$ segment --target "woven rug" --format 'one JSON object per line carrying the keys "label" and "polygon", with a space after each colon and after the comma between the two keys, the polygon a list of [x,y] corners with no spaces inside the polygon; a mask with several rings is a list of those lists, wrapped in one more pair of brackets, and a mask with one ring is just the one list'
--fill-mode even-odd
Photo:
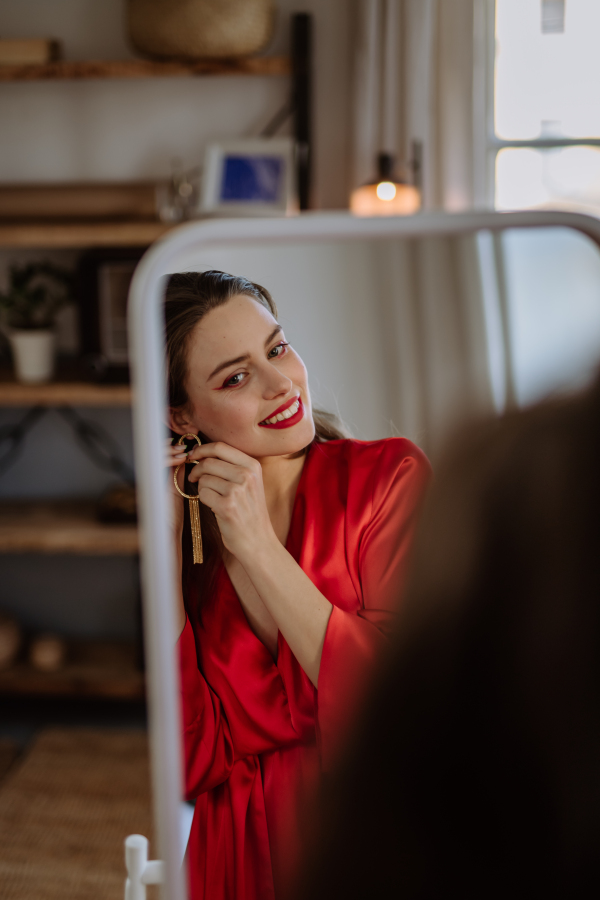
{"label": "woven rug", "polygon": [[0,788],[0,895],[3,900],[123,900],[125,878],[123,839],[130,833],[142,833],[151,840],[150,856],[153,857],[147,739],[142,731],[75,729],[61,729],[42,731],[26,755],[12,767]]}

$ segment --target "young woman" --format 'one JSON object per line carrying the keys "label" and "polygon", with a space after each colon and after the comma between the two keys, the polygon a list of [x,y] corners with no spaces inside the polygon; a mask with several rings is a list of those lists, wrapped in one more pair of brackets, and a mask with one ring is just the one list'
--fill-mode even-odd
{"label": "young woman", "polygon": [[[188,853],[192,900],[271,900],[282,895],[298,850],[300,809],[324,769],[330,765],[392,626],[402,590],[416,512],[430,471],[425,456],[409,441],[397,438],[366,443],[345,439],[326,416],[312,412],[306,369],[300,357],[286,341],[270,293],[245,279],[213,271],[171,275],[165,299],[171,426],[177,434],[197,433],[204,444],[187,453],[189,483],[198,483],[205,563],[193,564],[189,547],[189,523],[184,530],[185,503],[174,491],[174,537],[182,566],[182,590],[178,610],[187,793],[197,800]],[[167,460],[172,467],[185,461],[181,446],[168,447]]]}

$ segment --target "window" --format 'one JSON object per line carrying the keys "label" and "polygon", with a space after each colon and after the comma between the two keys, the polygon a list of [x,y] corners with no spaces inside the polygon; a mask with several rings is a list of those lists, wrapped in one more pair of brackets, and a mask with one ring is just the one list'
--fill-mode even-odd
{"label": "window", "polygon": [[488,106],[488,195],[497,209],[547,208],[576,210],[600,215],[600,78],[598,74],[598,36],[600,32],[600,0],[496,0],[491,23],[495,32],[495,52],[490,54],[493,65],[493,89]]}
{"label": "window", "polygon": [[[501,210],[541,208],[576,210],[600,216],[600,77],[598,73],[600,22],[600,0],[477,0],[476,45],[486,53],[476,57],[475,93],[477,196],[484,204]],[[513,405],[528,405],[552,393],[577,387],[589,380],[600,361],[600,255],[594,243],[567,228],[521,230],[480,236],[479,247],[490,351],[490,371],[498,410]]]}

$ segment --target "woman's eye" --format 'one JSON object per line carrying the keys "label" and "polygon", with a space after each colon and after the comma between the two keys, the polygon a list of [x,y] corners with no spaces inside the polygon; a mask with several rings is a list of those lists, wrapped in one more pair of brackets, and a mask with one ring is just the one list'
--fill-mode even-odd
{"label": "woman's eye", "polygon": [[232,376],[225,382],[224,387],[233,387],[238,386],[241,382],[243,378],[243,373],[237,373]]}
{"label": "woman's eye", "polygon": [[287,342],[281,342],[270,350],[267,358],[276,358],[283,355],[285,349],[289,346]]}

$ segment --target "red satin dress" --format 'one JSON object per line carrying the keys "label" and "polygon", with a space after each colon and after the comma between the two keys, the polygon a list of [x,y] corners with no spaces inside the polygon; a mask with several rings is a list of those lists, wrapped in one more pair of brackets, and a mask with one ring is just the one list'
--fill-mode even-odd
{"label": "red satin dress", "polygon": [[272,900],[283,895],[300,847],[299,832],[303,803],[314,789],[321,771],[329,766],[391,628],[402,592],[417,510],[429,475],[429,464],[421,451],[406,439],[393,438],[372,442],[341,440],[312,444],[308,450],[294,506],[286,548],[333,607],[325,638],[317,691],[279,633],[277,661],[250,627],[224,566],[219,568],[210,596],[200,599],[191,578],[186,585],[186,603],[190,615],[179,641],[187,796],[197,800],[187,853],[192,900]]}

